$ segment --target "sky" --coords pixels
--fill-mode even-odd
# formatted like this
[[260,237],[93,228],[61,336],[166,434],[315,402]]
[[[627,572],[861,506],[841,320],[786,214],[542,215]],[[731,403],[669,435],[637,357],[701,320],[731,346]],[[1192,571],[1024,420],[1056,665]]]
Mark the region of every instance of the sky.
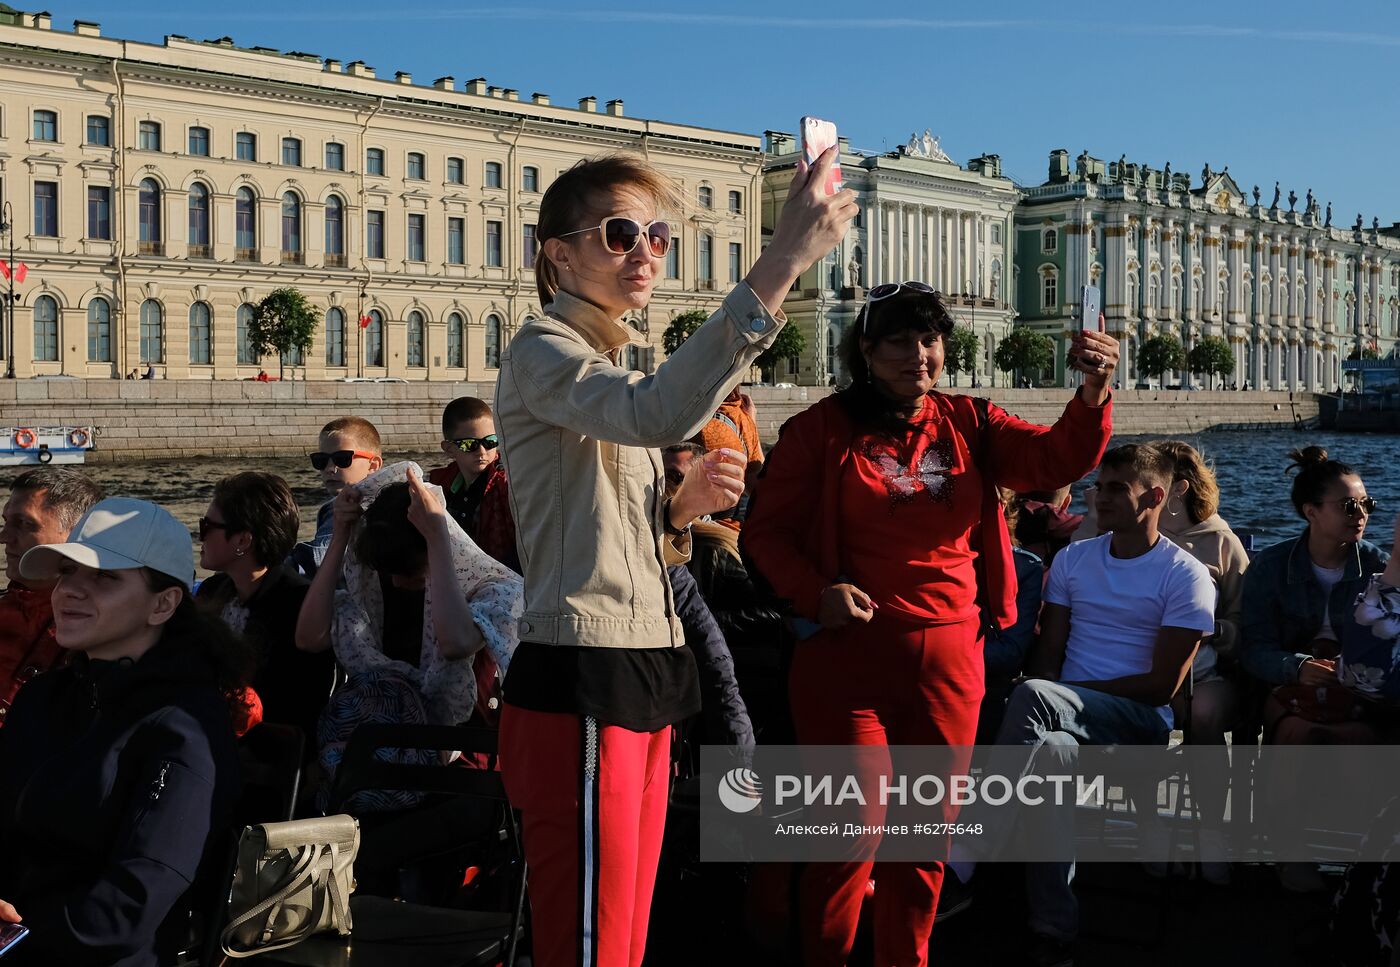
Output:
[[1002,155],[1003,172],[1027,187],[1044,182],[1052,148],[1171,168],[1198,178],[1204,165],[1228,170],[1246,193],[1257,183],[1267,205],[1276,179],[1302,201],[1308,188],[1335,207],[1334,224],[1399,222],[1400,82],[1392,65],[1400,58],[1400,4],[1393,0],[1232,2],[1191,0],[1146,4],[1084,0],[1075,4],[906,2],[840,3],[821,0],[775,4],[722,0],[688,3],[599,0],[510,0],[506,3],[360,0],[245,0],[236,5],[208,0],[47,0],[56,28],[71,29],[72,19],[98,20],[105,36],[158,43],[171,32],[199,39],[230,36],[241,46],[265,46],[369,63],[382,79],[404,70],[424,85],[439,76],[485,77],[492,85],[550,94],[557,106],[588,96],[625,99],[627,114],[743,132],[796,131],[799,116],[813,114],[833,119],[855,149],[889,150],[927,127],[960,164],[984,152]]

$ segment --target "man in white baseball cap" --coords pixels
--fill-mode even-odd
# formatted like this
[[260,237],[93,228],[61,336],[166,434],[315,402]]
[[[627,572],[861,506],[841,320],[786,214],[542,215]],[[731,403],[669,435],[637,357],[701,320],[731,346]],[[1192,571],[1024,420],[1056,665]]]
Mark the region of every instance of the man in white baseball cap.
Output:
[[149,502],[130,498],[114,497],[99,501],[80,519],[65,543],[41,545],[28,550],[20,561],[21,576],[34,580],[51,580],[57,576],[65,560],[98,570],[125,570],[144,567],[175,579],[189,589],[193,576],[193,542],[189,530],[162,507]]

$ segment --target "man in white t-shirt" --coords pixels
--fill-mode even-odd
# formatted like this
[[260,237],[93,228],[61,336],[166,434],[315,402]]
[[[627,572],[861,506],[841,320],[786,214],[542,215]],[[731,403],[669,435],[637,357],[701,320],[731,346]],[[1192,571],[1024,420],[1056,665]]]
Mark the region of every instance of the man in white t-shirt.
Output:
[[[1026,664],[1028,678],[1012,692],[996,744],[1070,753],[1080,745],[1166,745],[1173,722],[1169,704],[1190,671],[1193,656],[1202,638],[1213,632],[1216,594],[1208,569],[1157,531],[1174,468],[1169,458],[1149,446],[1125,445],[1108,450],[1101,463],[1093,501],[1103,536],[1071,544],[1054,559],[1045,588],[1040,637]],[[1078,911],[1071,885],[1074,864],[1028,864],[1027,881],[1037,960],[1052,964],[1072,963],[1069,948],[1077,931]],[[973,864],[953,862],[952,869],[965,883]],[[1062,833],[1072,841],[1072,827]]]

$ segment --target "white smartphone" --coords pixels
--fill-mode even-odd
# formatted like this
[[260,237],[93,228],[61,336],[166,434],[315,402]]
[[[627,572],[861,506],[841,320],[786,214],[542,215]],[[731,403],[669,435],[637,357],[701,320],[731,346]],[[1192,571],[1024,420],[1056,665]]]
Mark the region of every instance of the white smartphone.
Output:
[[[836,125],[832,122],[811,116],[804,116],[800,122],[800,126],[803,156],[808,166],[813,166],[825,151],[839,143]],[[842,190],[843,180],[838,158],[831,168],[827,182],[826,195],[832,195]]]
[[1102,308],[1100,289],[1096,286],[1089,285],[1082,286],[1080,308],[1079,329],[1083,331],[1091,328],[1098,329],[1099,325],[1099,318]]

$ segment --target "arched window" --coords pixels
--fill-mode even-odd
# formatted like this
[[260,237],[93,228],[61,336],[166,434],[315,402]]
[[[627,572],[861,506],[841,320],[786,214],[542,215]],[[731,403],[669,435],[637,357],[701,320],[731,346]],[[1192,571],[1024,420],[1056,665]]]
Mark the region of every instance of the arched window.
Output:
[[301,200],[295,193],[288,192],[283,195],[281,206],[281,247],[282,261],[299,264],[302,260]]
[[493,313],[487,316],[485,322],[485,342],[484,349],[486,368],[499,368],[502,331],[502,322],[499,316]]
[[529,193],[537,193],[540,191],[539,182],[539,168],[532,166],[525,166],[522,170],[522,191]]
[[162,235],[161,212],[161,189],[153,179],[145,179],[140,183],[138,196],[139,206],[139,237],[140,249],[143,253],[158,254]]
[[189,313],[189,360],[191,364],[211,364],[211,309],[205,302],[196,302],[191,305]]
[[1053,254],[1057,252],[1058,242],[1058,234],[1056,230],[1052,228],[1044,230],[1042,240],[1043,254]]
[[1139,308],[1139,287],[1137,274],[1130,271],[1127,275],[1127,301],[1126,310],[1129,315],[1136,315]]
[[237,190],[235,205],[235,243],[238,259],[257,260],[256,198],[252,190],[246,186]]
[[423,314],[415,310],[409,313],[407,324],[407,365],[411,367],[423,367],[425,363],[425,326]]
[[462,316],[457,312],[449,314],[447,321],[447,366],[461,368],[464,364],[463,338],[464,334],[464,321]]
[[334,367],[345,367],[345,314],[343,310],[337,307],[332,307],[326,311],[325,321],[326,341],[326,365]]
[[154,300],[146,300],[141,304],[139,317],[140,335],[140,363],[159,363],[164,361],[163,327],[163,310],[160,304]]
[[1042,271],[1042,310],[1046,312],[1053,312],[1057,310],[1059,304],[1058,291],[1058,274],[1055,269],[1049,268]]
[[189,253],[190,257],[205,258],[210,257],[211,233],[209,194],[207,187],[201,183],[195,181],[190,187],[188,194],[188,235]]
[[383,341],[384,333],[383,313],[376,309],[371,309],[367,314],[369,322],[364,331],[365,359],[365,365],[373,367],[379,367],[384,365]]
[[95,298],[90,303],[88,309],[88,361],[93,362],[111,362],[111,312],[110,305],[105,299]]
[[237,310],[236,319],[237,363],[241,365],[252,365],[258,362],[257,357],[253,350],[249,336],[249,330],[254,314],[254,307],[250,304],[244,303]]
[[1170,285],[1170,310],[1173,316],[1179,315],[1181,310],[1181,281],[1179,276],[1173,276]]
[[52,297],[45,295],[36,298],[33,309],[34,347],[34,360],[57,362],[59,358],[58,319],[58,304]]
[[331,194],[327,199],[325,206],[325,243],[326,263],[330,266],[345,266],[345,242],[344,203],[338,195]]
[[1155,311],[1159,306],[1160,294],[1160,285],[1158,276],[1154,273],[1149,276],[1148,299],[1147,305]]

